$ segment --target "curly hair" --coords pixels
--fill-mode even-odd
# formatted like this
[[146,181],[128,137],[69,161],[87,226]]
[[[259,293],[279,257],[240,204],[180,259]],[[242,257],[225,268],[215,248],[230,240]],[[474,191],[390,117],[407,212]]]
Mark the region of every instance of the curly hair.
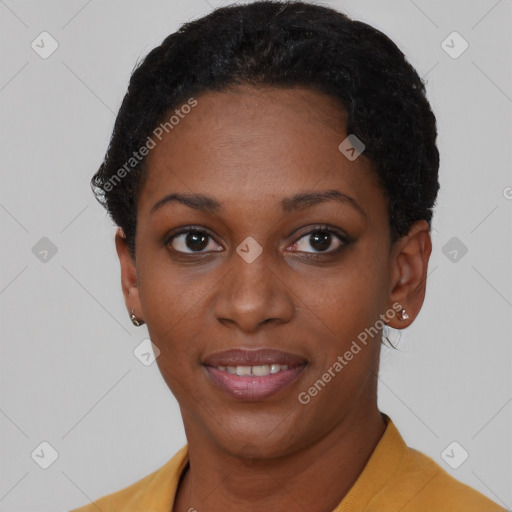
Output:
[[107,210],[113,221],[123,229],[134,260],[138,195],[146,177],[145,159],[136,152],[148,142],[150,133],[179,106],[188,103],[203,92],[224,90],[239,85],[286,87],[303,86],[338,99],[347,114],[347,133],[356,135],[365,145],[364,155],[371,161],[389,205],[388,215],[392,243],[407,234],[413,222],[423,219],[430,225],[439,186],[438,180],[439,154],[436,144],[436,120],[426,96],[424,83],[402,52],[386,35],[365,23],[352,20],[344,14],[331,8],[304,2],[266,0],[244,5],[233,5],[217,9],[206,16],[183,25],[149,53],[135,68],[117,117],[104,161],[91,180],[91,186],[97,199]]

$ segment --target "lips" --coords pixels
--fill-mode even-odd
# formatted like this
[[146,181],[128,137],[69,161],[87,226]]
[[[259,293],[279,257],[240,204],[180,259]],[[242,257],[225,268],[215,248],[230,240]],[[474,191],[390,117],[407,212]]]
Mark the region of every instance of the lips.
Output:
[[289,386],[295,381],[305,368],[307,363],[305,359],[293,354],[272,349],[233,349],[226,351],[212,354],[206,358],[203,363],[211,382],[231,397],[239,400],[254,401],[268,398]]
[[276,364],[283,365],[288,365],[289,367],[298,366],[306,363],[305,359],[293,354],[272,349],[232,349],[223,352],[215,353],[204,359],[204,364],[208,366],[252,366]]

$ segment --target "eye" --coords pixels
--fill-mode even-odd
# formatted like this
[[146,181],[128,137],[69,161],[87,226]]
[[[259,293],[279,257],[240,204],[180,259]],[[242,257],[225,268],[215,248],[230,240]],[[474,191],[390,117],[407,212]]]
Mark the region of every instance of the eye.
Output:
[[[316,228],[309,231],[302,235],[291,247],[293,251],[306,253],[319,254],[325,253],[330,254],[338,252],[342,247],[350,242],[347,236],[335,229],[325,226],[317,226]],[[193,227],[189,227],[171,235],[166,242],[176,252],[188,254],[204,254],[208,252],[216,252],[221,251],[224,249],[214,242],[212,236],[205,230]]]
[[[317,254],[320,253],[326,253],[331,254],[336,252],[349,242],[348,238],[336,230],[325,226],[319,226],[314,229],[307,232],[291,246],[293,251]],[[313,251],[308,250],[308,248],[313,248]],[[334,244],[334,249],[331,248]]]
[[209,251],[204,251],[211,245],[208,241],[213,241],[212,237],[205,231],[195,228],[188,228],[172,235],[168,240],[166,244],[171,246],[175,251],[183,253],[200,253],[223,250],[222,248],[216,244],[215,245],[221,249],[217,249],[210,247]]

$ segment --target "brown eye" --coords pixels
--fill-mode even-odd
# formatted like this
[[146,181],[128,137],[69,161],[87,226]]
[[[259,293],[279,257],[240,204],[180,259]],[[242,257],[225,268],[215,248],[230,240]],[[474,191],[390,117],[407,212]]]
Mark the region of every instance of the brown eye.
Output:
[[325,228],[317,228],[314,230],[310,231],[304,235],[292,245],[294,251],[309,253],[331,253],[335,252],[348,242],[346,238],[342,235],[331,229]]
[[221,247],[214,243],[212,246],[213,238],[205,231],[197,229],[188,229],[173,235],[166,244],[171,246],[175,251],[185,253],[196,253],[207,252],[206,249],[211,246],[209,250],[218,251],[214,246]]

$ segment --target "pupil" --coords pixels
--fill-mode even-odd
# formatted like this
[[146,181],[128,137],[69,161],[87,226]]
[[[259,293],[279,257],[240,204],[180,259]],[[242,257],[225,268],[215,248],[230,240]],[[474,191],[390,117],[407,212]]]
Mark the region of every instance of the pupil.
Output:
[[[189,233],[186,238],[186,243],[189,248],[195,250],[200,250],[204,249],[207,245],[206,241],[208,237],[206,234],[196,233]],[[199,246],[194,247],[194,244],[199,244]]]
[[311,234],[310,242],[311,246],[316,250],[322,251],[327,249],[330,245],[330,240],[331,234],[325,231],[319,231],[312,235]]

